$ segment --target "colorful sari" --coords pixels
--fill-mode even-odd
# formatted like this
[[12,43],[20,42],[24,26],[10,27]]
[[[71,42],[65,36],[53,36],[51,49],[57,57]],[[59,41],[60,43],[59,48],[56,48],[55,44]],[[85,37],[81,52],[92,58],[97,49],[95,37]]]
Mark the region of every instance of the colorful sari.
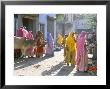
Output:
[[77,54],[76,58],[77,70],[82,71],[87,71],[88,63],[87,49],[85,45],[85,32],[81,32],[81,34],[80,34],[78,39],[77,42],[77,49],[76,56]]
[[65,61],[67,64],[68,66],[70,62],[72,66],[75,67],[75,60],[76,50],[76,46],[73,36],[73,32],[70,32],[67,38],[66,39],[65,45],[66,49],[66,52]]
[[57,45],[58,43],[59,47],[61,47],[63,39],[62,35],[60,34],[58,34],[57,41]]
[[28,31],[23,27],[21,25],[21,27],[17,29],[16,34],[16,36],[21,37],[23,37],[27,38]]
[[[66,55],[67,50],[66,52],[66,45],[65,47],[66,39],[68,36],[69,35],[65,35],[65,38],[64,36],[62,44],[64,48],[64,59]],[[65,59],[64,60],[65,62]]]
[[47,43],[45,53],[46,56],[54,56],[54,43],[51,33],[48,32],[47,35]]
[[44,42],[43,39],[42,34],[39,30],[36,35],[36,57],[38,57],[38,58],[43,56],[43,52],[44,48],[43,50],[44,46]]

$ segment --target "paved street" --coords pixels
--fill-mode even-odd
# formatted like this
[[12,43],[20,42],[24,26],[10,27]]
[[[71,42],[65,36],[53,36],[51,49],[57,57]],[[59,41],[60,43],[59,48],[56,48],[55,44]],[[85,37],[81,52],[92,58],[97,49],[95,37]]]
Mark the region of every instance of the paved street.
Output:
[[[48,58],[41,58],[43,59],[39,58],[40,59],[36,58],[29,58],[19,59],[15,59],[14,68],[14,75],[21,76],[93,76],[93,74],[85,72],[77,72],[75,68],[74,69],[70,66],[68,66],[63,62],[64,60],[63,53],[63,49],[60,51],[56,51],[54,57]],[[90,64],[91,60],[91,58],[89,61]],[[89,57],[91,56],[90,54]]]

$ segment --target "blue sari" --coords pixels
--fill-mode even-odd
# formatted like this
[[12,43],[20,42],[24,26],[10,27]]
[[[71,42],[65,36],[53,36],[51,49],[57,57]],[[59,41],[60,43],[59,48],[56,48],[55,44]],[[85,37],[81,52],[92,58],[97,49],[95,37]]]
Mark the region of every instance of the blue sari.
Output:
[[51,35],[51,33],[47,32],[47,40],[46,51],[45,49],[46,53],[45,51],[46,56],[53,56],[54,54],[54,43],[53,39]]

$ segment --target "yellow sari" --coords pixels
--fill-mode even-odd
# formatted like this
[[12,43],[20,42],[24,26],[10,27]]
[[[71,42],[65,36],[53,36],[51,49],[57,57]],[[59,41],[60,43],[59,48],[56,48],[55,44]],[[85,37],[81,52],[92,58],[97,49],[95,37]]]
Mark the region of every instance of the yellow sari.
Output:
[[[66,55],[66,46],[65,45],[66,39],[68,36],[69,35],[65,35],[65,38],[64,36],[62,44],[64,48],[64,59]],[[64,60],[65,62],[65,59]]]
[[58,44],[61,45],[62,45],[63,38],[61,34],[58,34],[57,41]]
[[75,33],[71,32],[70,32],[68,37],[66,39],[65,46],[67,50],[66,49],[66,54],[65,59],[67,64],[69,65],[70,62],[71,64],[71,65],[75,67],[75,61],[76,49],[76,45],[73,35]]

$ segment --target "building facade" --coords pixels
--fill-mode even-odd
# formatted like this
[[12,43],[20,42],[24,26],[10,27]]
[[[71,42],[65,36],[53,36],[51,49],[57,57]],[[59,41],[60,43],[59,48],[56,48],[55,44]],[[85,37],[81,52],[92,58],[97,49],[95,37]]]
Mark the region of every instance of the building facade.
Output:
[[15,14],[14,17],[14,33],[16,36],[16,30],[21,26],[25,26],[27,31],[32,31],[34,38],[36,36],[36,32],[39,28],[38,25],[39,27],[38,23],[39,25],[39,18],[38,20],[39,16],[38,15],[32,14]]
[[[41,30],[44,33],[44,37],[45,39],[47,38],[47,32],[50,32],[52,35],[54,39],[54,42],[56,42],[56,15],[55,14],[41,14],[39,15],[39,24],[41,25],[39,26],[40,27],[39,30]],[[42,25],[42,26],[41,26]],[[41,29],[42,29],[42,30]]]
[[[63,34],[61,35],[67,34],[72,31],[75,32],[80,33],[82,31],[91,32],[96,31],[96,29],[92,29],[90,22],[89,24],[90,20],[90,19],[84,17],[88,16],[85,14],[86,15],[78,14],[64,14],[64,18],[62,22],[57,22],[57,35],[59,33]],[[91,17],[93,16],[91,15],[90,15]]]
[[33,36],[36,37],[36,33],[37,31],[41,31],[43,34],[44,39],[48,38],[47,37],[47,32],[50,32],[52,35],[54,39],[54,42],[56,42],[56,15],[54,14],[15,14],[14,17],[14,35],[16,35],[16,30],[21,26],[25,26],[26,28],[26,30],[30,31],[30,29],[33,33]]
[[74,23],[75,31],[79,33],[82,31],[90,32],[94,31],[91,29],[91,25],[87,23],[90,21],[87,19],[77,19],[79,20],[74,20]]
[[74,15],[72,14],[64,14],[64,18],[63,21],[59,22],[57,22],[57,35],[58,33],[62,34],[63,37],[64,35],[69,33],[70,32],[74,32],[75,31],[74,20]]

